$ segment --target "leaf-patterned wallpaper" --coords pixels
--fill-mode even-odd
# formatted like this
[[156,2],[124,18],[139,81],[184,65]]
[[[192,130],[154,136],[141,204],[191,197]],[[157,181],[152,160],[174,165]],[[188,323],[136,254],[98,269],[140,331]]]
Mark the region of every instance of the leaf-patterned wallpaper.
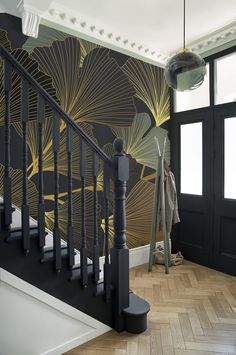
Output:
[[[0,42],[30,73],[53,97],[70,116],[110,157],[113,153],[112,143],[117,136],[123,139],[126,151],[130,158],[130,178],[127,191],[127,239],[129,248],[140,246],[148,243],[150,234],[155,170],[157,157],[154,136],[159,138],[161,146],[167,133],[165,127],[170,115],[170,102],[168,88],[165,82],[162,69],[83,40],[44,26],[40,26],[39,39],[28,38],[22,34],[20,20],[10,15],[0,14]],[[13,203],[20,207],[22,196],[21,147],[22,133],[20,120],[21,106],[20,98],[21,80],[15,73],[12,78],[11,109],[11,122],[12,148],[11,171],[13,182]],[[36,116],[37,98],[34,92],[30,91],[28,152],[29,156],[28,177],[30,208],[31,215],[37,219],[37,194],[38,156]],[[53,182],[52,123],[51,112],[47,107],[43,147],[46,214],[46,224],[49,229],[53,229]],[[62,236],[66,241],[67,209],[67,166],[65,125],[62,121],[60,127],[61,142],[59,168],[60,177],[59,216]],[[80,192],[79,158],[80,154],[78,137],[74,136],[72,161],[73,169],[73,199],[76,246],[79,246],[80,226]],[[92,245],[93,232],[92,155],[87,149],[86,198],[86,221],[88,245]],[[98,221],[100,228],[100,252],[103,253],[103,239],[104,225],[102,195],[103,183],[102,175],[103,169],[100,165],[98,180],[99,207],[98,212]],[[2,82],[3,74],[3,65],[0,59],[0,138],[2,143],[4,136],[4,95]],[[4,167],[3,146],[0,150],[0,193],[2,196]],[[110,243],[113,237],[113,213],[111,200],[110,207]],[[165,158],[169,160],[169,139]]]

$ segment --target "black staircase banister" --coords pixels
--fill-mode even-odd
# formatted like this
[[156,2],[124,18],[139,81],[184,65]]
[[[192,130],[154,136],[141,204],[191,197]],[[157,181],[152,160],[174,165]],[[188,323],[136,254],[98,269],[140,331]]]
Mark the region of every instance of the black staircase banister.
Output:
[[[43,290],[67,302],[72,306],[79,304],[83,312],[89,310],[89,315],[96,316],[103,322],[105,313],[106,324],[111,325],[118,331],[128,330],[133,333],[139,333],[145,331],[147,327],[147,313],[149,309],[149,304],[131,292],[129,288],[129,252],[126,241],[126,200],[127,182],[129,178],[129,157],[125,155],[122,139],[116,138],[113,144],[114,150],[113,160],[109,158],[106,154],[60,106],[47,92],[21,65],[4,47],[0,46],[0,56],[4,61],[3,85],[4,93],[4,153],[5,163],[3,184],[4,188],[3,205],[0,209],[0,230],[5,238],[0,238],[0,266],[20,277],[26,275],[26,281],[34,281],[36,287],[42,285]],[[21,208],[22,218],[21,228],[15,231],[11,229],[13,208],[11,203],[12,197],[13,173],[11,169],[11,106],[13,72],[20,76],[21,82],[21,96],[22,160],[22,204]],[[45,217],[44,188],[44,146],[46,130],[45,119],[45,108],[46,104],[52,110],[52,129],[53,181],[54,212],[53,229],[53,249],[45,250]],[[29,99],[29,92],[31,88],[37,96],[37,108],[35,112],[35,121],[37,129],[38,165],[38,220],[37,227],[31,228],[29,224],[30,212],[30,199],[28,175],[28,161],[29,113],[30,106]],[[65,122],[66,134],[67,183],[67,248],[63,247],[61,241],[64,231],[61,225],[60,196],[60,154],[61,138],[60,134],[61,120]],[[88,166],[87,148],[92,149],[93,207],[93,264],[88,263],[88,253],[90,246],[89,223],[91,213],[87,213],[86,206],[90,204],[87,194],[88,175],[92,172]],[[80,177],[80,205],[73,200],[73,190],[75,186],[73,182],[73,161],[75,157],[73,149],[73,132],[79,136],[79,161],[77,161],[77,171]],[[104,238],[105,248],[104,281],[100,283],[99,276],[100,271],[99,264],[99,222],[102,216],[105,222]],[[110,249],[109,236],[111,211],[109,201],[111,197],[113,191],[114,208],[113,213],[113,228],[114,232],[113,245]],[[69,277],[71,281],[79,279],[84,289],[79,296],[73,290],[72,284],[65,287]],[[26,255],[24,267],[19,267],[19,255],[20,249],[18,243],[10,249],[10,242],[22,243]],[[72,211],[77,208],[79,214],[80,232],[74,233],[74,220],[79,219]],[[75,265],[75,241],[79,242],[80,250],[80,263]],[[54,271],[60,272],[60,277],[54,281],[52,277],[47,279],[53,270],[52,261],[54,265]],[[101,166],[103,170],[103,180],[102,184],[103,200],[98,193],[100,187]],[[39,252],[42,253],[41,264],[45,264],[39,274]],[[107,303],[103,309],[103,303],[96,301],[102,297]],[[101,199],[103,207],[100,214],[100,203]],[[110,189],[111,179],[113,183],[113,190]],[[8,260],[16,260],[13,264]],[[4,256],[6,252],[10,259]],[[24,274],[29,269],[29,274]]]
[[29,82],[31,86],[35,89],[37,93],[40,93],[53,110],[57,111],[58,115],[68,124],[69,124],[76,133],[80,135],[80,136],[99,156],[103,161],[112,166],[112,161],[102,149],[82,130],[59,105],[47,92],[24,68],[5,48],[0,45],[0,55],[8,61],[14,69],[17,72]]

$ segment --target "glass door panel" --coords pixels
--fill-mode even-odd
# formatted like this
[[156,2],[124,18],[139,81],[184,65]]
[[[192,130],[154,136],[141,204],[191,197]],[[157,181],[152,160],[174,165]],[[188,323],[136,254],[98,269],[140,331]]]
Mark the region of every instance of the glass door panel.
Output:
[[196,123],[182,124],[181,123],[180,130],[181,170],[181,179],[180,183],[181,187],[180,192],[184,194],[202,195],[202,122],[194,122]]
[[232,117],[224,119],[224,198],[232,199],[236,199],[236,117]]
[[221,104],[236,101],[236,51],[230,54],[219,58],[215,60],[215,104]]
[[203,84],[198,88],[194,90],[190,91],[186,91],[182,92],[178,91],[174,91],[174,111],[177,112],[185,111],[209,106],[210,102],[209,87],[209,65],[207,62],[206,68],[207,70],[205,78]]

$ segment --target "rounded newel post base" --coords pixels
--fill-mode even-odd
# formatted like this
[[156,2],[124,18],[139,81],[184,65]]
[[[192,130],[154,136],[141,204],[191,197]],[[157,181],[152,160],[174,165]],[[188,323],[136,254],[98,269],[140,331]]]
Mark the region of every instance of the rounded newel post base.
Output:
[[147,313],[149,312],[150,308],[150,304],[135,294],[131,292],[129,295],[130,303],[129,307],[123,310],[124,320],[124,326],[125,330],[131,333],[138,334],[144,332],[147,328]]

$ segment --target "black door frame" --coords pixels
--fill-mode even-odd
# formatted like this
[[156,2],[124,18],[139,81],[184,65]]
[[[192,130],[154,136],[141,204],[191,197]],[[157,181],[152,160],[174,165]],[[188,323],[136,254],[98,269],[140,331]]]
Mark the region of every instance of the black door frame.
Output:
[[[174,108],[173,92],[171,89],[171,117],[169,126],[170,130],[171,152],[171,166],[176,178],[176,183],[179,201],[179,205],[180,209],[190,206],[193,211],[204,213],[204,235],[209,234],[203,244],[204,250],[194,253],[191,249],[191,245],[187,246],[180,241],[178,237],[178,224],[174,227],[172,235],[172,243],[175,251],[180,250],[186,253],[187,258],[191,260],[218,270],[226,271],[219,263],[217,256],[219,253],[219,245],[213,236],[215,229],[215,200],[217,196],[217,187],[213,181],[213,174],[216,174],[216,166],[215,161],[216,153],[215,148],[216,144],[220,144],[216,135],[216,120],[222,112],[227,114],[227,118],[236,108],[236,103],[231,103],[214,105],[214,60],[236,51],[236,46],[232,47],[204,59],[209,63],[209,74],[210,105],[207,107],[191,110],[175,113]],[[197,122],[202,120],[203,125],[203,195],[199,196],[184,194],[180,194],[180,124]],[[224,177],[218,177],[221,179]]]
[[[224,122],[226,118],[236,117],[236,104],[234,105],[229,105],[226,107],[222,107],[215,112],[214,119],[214,127],[215,125],[214,134],[214,146],[216,150],[214,164],[214,175],[218,177],[214,179],[214,208],[213,212],[214,214],[213,233],[215,242],[214,245],[214,265],[216,269],[226,272],[228,271],[235,275],[236,273],[236,248],[232,251],[232,245],[236,246],[236,242],[233,242],[234,237],[236,239],[236,199],[229,199],[224,197],[224,184],[221,183],[224,181]],[[229,244],[227,247],[227,239],[225,244],[224,231],[226,226]]]

